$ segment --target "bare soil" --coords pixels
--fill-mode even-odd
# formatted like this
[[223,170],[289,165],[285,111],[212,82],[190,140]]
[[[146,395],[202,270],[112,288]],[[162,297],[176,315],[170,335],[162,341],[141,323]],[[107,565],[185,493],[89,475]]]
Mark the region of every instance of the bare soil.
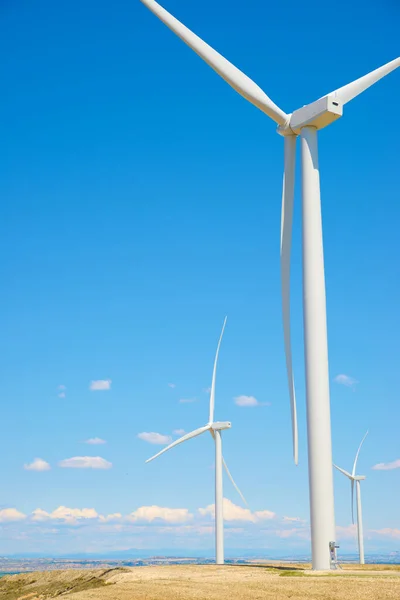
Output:
[[72,600],[261,600],[400,600],[400,566],[386,565],[345,566],[342,571],[314,574],[308,565],[270,563],[254,564],[241,566],[187,565],[81,570],[50,571],[8,576],[0,579],[0,600],[47,600],[51,598],[66,598]]

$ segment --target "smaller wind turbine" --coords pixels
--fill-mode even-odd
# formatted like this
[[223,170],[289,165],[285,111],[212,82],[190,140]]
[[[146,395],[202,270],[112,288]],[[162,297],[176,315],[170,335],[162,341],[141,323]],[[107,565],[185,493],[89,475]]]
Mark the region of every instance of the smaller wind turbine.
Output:
[[362,440],[356,454],[352,472],[351,474],[334,464],[334,467],[351,480],[351,498],[352,520],[353,525],[354,523],[354,482],[356,485],[357,515],[358,544],[359,548],[359,560],[360,564],[365,564],[364,553],[363,527],[362,518],[361,495],[360,481],[365,480],[366,476],[359,476],[355,475],[357,462],[360,451],[365,439],[368,434],[368,430]]
[[212,382],[210,396],[209,419],[207,424],[183,436],[166,447],[146,461],[146,464],[170,449],[179,444],[209,431],[215,443],[215,533],[216,555],[216,564],[224,564],[224,538],[223,499],[223,486],[222,469],[225,468],[227,474],[233,485],[243,501],[247,505],[246,500],[233,479],[224,459],[222,453],[222,442],[221,431],[231,428],[231,422],[214,422],[215,389],[217,365],[220,347],[227,319],[227,317],[225,317],[216,352],[213,370]]

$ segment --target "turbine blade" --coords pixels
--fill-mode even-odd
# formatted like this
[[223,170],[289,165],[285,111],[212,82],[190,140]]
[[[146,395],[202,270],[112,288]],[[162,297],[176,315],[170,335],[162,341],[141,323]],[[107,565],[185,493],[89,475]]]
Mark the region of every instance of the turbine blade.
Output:
[[[240,496],[245,505],[248,506],[248,504],[245,498],[237,485],[234,480],[229,470],[225,461],[224,457],[222,456],[223,467],[224,467],[227,474],[231,482],[236,490]],[[215,435],[214,431],[210,428],[210,432],[215,442]]]
[[366,75],[332,92],[331,94],[338,98],[343,105],[347,103],[363,92],[382,78],[398,67],[400,66],[400,57],[399,57],[369,73]]
[[140,0],[143,4],[196,53],[218,74],[234,89],[242,96],[266,114],[280,125],[284,125],[288,117],[262,90],[258,85],[190,30],[169,13],[154,0]]
[[351,502],[352,520],[352,524],[354,524],[354,481],[352,478],[351,483]]
[[343,474],[351,480],[353,480],[353,476],[350,473],[339,467],[335,464],[333,464],[334,467]]
[[284,136],[284,173],[282,202],[281,225],[281,246],[280,250],[281,260],[281,275],[282,307],[284,338],[284,343],[286,359],[286,363],[291,409],[294,462],[298,465],[298,438],[297,413],[292,361],[290,321],[290,264],[291,250],[294,194],[295,172],[296,142],[296,136]]
[[147,463],[153,460],[162,454],[171,449],[175,446],[188,440],[192,438],[196,437],[209,430],[211,426],[207,425],[197,429],[187,434],[176,440],[156,454],[150,458],[145,461]]
[[213,369],[212,381],[210,397],[209,423],[212,423],[214,419],[215,394],[216,374],[218,359],[220,347],[225,328],[227,320],[227,317],[225,317],[222,329],[218,343],[214,362]]
[[245,505],[248,506],[248,504],[245,498],[237,485],[234,480],[231,474],[223,457],[222,456],[223,465],[228,476],[228,477]]
[[362,446],[369,432],[368,429],[367,431],[363,438],[357,451],[353,467],[352,474],[353,478],[355,475],[356,467],[359,454]]

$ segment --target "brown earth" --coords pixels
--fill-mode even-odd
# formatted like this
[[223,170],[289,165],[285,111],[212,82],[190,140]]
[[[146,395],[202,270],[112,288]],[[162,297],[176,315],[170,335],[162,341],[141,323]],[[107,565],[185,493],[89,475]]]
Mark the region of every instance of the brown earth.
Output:
[[184,565],[83,570],[49,571],[7,576],[0,579],[0,600],[45,600],[62,597],[74,600],[273,600],[400,600],[400,566],[386,565],[345,566],[342,571],[319,574],[313,573],[308,566],[273,563],[250,565],[202,566]]

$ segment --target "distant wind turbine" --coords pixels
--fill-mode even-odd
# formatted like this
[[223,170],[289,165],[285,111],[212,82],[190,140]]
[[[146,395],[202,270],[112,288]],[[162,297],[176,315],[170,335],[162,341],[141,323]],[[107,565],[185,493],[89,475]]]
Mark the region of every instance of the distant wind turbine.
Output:
[[216,555],[216,564],[224,564],[224,528],[223,505],[223,485],[222,470],[224,467],[228,476],[243,502],[247,505],[246,500],[236,484],[227,466],[222,454],[222,440],[221,431],[231,428],[231,422],[214,422],[215,392],[216,374],[219,352],[221,343],[225,328],[227,317],[225,318],[217,347],[213,369],[212,382],[210,395],[209,420],[207,424],[183,436],[166,447],[146,461],[146,463],[150,462],[175,446],[190,439],[209,431],[215,443],[215,533]]
[[351,480],[351,499],[352,521],[354,525],[354,482],[356,485],[357,515],[358,544],[359,548],[359,560],[360,564],[365,564],[364,553],[363,527],[362,518],[361,495],[360,481],[365,480],[366,476],[356,476],[356,467],[358,458],[361,448],[368,433],[367,431],[360,444],[355,459],[352,472],[351,474],[334,464],[334,467],[348,478]]
[[[297,414],[292,359],[290,325],[290,263],[295,182],[295,162],[297,137],[301,140],[302,201],[303,231],[303,301],[308,450],[311,529],[312,565],[314,570],[328,570],[332,568],[330,549],[335,539],[335,531],[328,356],[324,263],[318,155],[318,131],[328,126],[342,116],[344,106],[393,70],[400,66],[400,57],[356,80],[327,94],[313,102],[287,114],[252,80],[168,12],[154,0],[140,0],[144,5],[170,29],[238,93],[278,124],[277,131],[284,139],[284,170],[281,224],[281,278],[284,342],[291,409],[294,462],[298,462]],[[380,123],[385,124],[383,115]]]

